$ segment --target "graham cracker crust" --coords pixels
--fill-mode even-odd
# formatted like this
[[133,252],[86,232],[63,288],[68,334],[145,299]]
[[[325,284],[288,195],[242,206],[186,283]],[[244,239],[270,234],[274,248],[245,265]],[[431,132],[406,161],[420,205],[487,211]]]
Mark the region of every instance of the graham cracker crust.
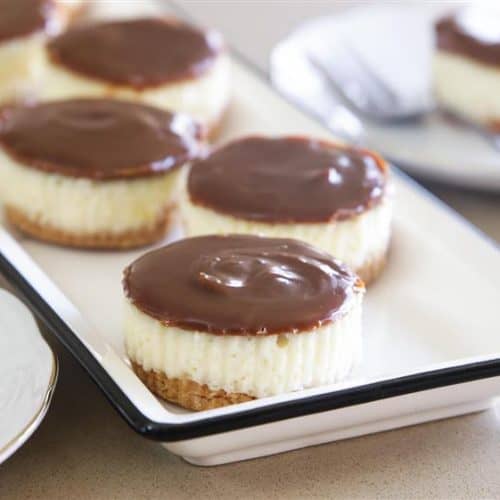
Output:
[[364,263],[362,267],[355,270],[355,271],[362,280],[367,285],[371,284],[377,279],[384,269],[387,263],[389,250],[387,248],[381,256],[377,256]]
[[11,206],[5,206],[5,214],[8,222],[23,232],[40,240],[65,246],[94,249],[123,249],[144,246],[155,242],[164,236],[172,219],[172,207],[167,207],[153,226],[144,227],[134,230],[116,233],[103,232],[99,233],[83,234],[74,233],[59,229],[33,220],[23,212]]
[[211,409],[248,401],[256,399],[248,394],[240,393],[229,393],[223,390],[210,390],[206,384],[200,384],[190,379],[169,378],[162,372],[150,370],[146,370],[138,363],[132,361],[132,367],[134,371],[139,378],[154,394],[163,399],[174,403],[188,409],[198,411]]

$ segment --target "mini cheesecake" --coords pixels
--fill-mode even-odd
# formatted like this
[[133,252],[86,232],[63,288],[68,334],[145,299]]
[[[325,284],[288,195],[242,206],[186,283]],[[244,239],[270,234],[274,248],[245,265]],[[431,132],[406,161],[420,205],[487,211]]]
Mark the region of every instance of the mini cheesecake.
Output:
[[100,248],[121,248],[147,244],[161,238],[168,227],[176,200],[179,169],[199,153],[199,128],[189,117],[126,101],[99,99],[82,99],[39,104],[31,107],[5,109],[0,121],[0,193],[8,220],[24,232],[43,240],[65,245]]
[[437,101],[444,107],[461,116],[499,131],[500,129],[500,10],[481,6],[464,8],[449,16],[442,18],[436,25],[436,49],[433,63],[435,96]]
[[231,143],[217,150],[207,157],[194,162],[185,182],[185,189],[181,201],[181,214],[187,235],[193,236],[210,233],[248,233],[276,237],[288,237],[303,240],[324,250],[343,261],[358,273],[365,282],[370,282],[379,274],[385,262],[390,238],[391,214],[391,199],[387,191],[387,165],[377,154],[368,151],[303,137],[286,137],[280,138],[248,137]]
[[125,269],[123,283],[126,300],[124,327],[126,349],[136,375],[159,397],[193,410],[202,410],[337,382],[345,378],[362,355],[361,310],[364,286],[358,277],[330,255],[297,240],[268,238],[248,235],[212,235],[185,239],[145,254]]
[[175,112],[187,113],[204,126],[207,134],[212,133],[219,124],[228,102],[229,92],[229,63],[222,40],[218,33],[201,30],[171,19],[144,18],[101,23],[72,29],[54,39],[47,45],[45,55],[46,79],[41,98],[48,100],[83,96],[90,97],[103,96],[138,101]]
[[23,101],[34,97],[41,77],[43,48],[48,36],[57,33],[63,26],[63,16],[58,6],[51,0],[0,0],[0,106],[15,101]]

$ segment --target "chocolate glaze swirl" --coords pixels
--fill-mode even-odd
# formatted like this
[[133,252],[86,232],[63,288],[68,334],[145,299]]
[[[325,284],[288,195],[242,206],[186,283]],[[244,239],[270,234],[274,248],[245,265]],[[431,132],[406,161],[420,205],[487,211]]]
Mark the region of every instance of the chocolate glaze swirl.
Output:
[[460,10],[439,20],[436,24],[436,46],[441,50],[469,57],[489,65],[500,66],[500,31],[499,27],[500,19],[499,10],[493,11],[480,7],[468,7]]
[[126,295],[139,310],[167,325],[216,334],[259,335],[308,330],[340,317],[350,308],[353,295],[363,290],[363,285],[355,275],[329,255],[297,240],[267,238],[243,235],[229,235],[188,238],[145,254],[125,269],[123,282]]
[[178,115],[136,103],[106,99],[79,99],[39,104],[31,107],[6,109],[0,123],[0,145],[10,156],[24,165],[44,171],[69,176],[105,180],[152,175],[165,172],[183,164],[197,155],[199,151],[199,127],[186,115]]
[[96,24],[70,30],[51,41],[47,48],[50,58],[57,64],[88,77],[102,80],[109,83],[132,86],[138,90],[199,76],[211,68],[217,56],[223,49],[222,38],[216,32],[205,32],[177,21],[161,19],[145,18]]
[[0,0],[0,42],[19,37],[25,36],[40,30],[45,30],[55,9],[55,6],[52,0]]
[[188,192],[192,202],[226,214],[253,221],[270,222],[320,222],[350,218],[376,205],[384,195],[386,180],[386,169],[384,161],[373,153],[364,150],[340,146],[322,141],[300,137],[269,138],[261,137],[248,137],[226,145],[209,156],[194,163],[188,177]]

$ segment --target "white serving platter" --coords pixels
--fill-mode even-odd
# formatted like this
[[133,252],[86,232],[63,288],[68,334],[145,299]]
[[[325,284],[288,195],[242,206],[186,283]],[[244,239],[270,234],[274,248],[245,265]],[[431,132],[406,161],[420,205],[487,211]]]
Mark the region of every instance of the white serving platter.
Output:
[[[363,363],[348,381],[340,384],[262,399],[224,408],[200,412],[189,412],[161,402],[151,394],[130,369],[123,347],[121,278],[123,268],[146,249],[130,252],[100,252],[71,250],[37,242],[0,225],[0,270],[24,295],[41,318],[75,356],[120,413],[137,432],[164,443],[166,448],[194,464],[211,465],[240,460],[484,409],[500,391],[500,338],[498,310],[500,295],[500,253],[497,247],[450,209],[398,171],[393,172],[396,191],[393,243],[387,270],[367,293],[364,314],[365,355]],[[248,134],[303,134],[330,138],[330,133],[275,93],[264,78],[246,64],[235,58],[233,66],[234,92],[232,103],[220,141]],[[169,236],[165,242],[179,236],[178,232]]]
[[[315,70],[308,57],[308,53],[312,53],[335,69],[335,62],[330,55],[338,52],[333,49],[338,40],[355,48],[369,66],[394,92],[412,102],[428,102],[432,97],[432,57],[434,49],[434,22],[441,16],[460,7],[456,2],[434,1],[430,2],[410,2],[398,5],[393,2],[362,5],[340,13],[306,21],[276,46],[271,55],[270,64],[271,79],[276,87],[290,99],[321,118],[340,133],[349,135],[352,119],[327,81]],[[394,125],[371,121],[362,117],[357,117],[364,130],[363,144],[376,148],[397,165],[416,176],[456,186],[495,192],[500,191],[500,153],[480,134],[450,121],[437,114],[430,114],[426,119]]]

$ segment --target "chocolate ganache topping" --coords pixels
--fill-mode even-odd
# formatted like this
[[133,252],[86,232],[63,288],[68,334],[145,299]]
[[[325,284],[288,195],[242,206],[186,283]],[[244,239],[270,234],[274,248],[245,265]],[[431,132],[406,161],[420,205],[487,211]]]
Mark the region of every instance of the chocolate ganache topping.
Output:
[[45,30],[48,24],[55,7],[52,0],[0,0],[0,42],[30,34],[40,30]]
[[109,83],[131,86],[140,89],[197,77],[209,69],[223,48],[222,39],[216,32],[205,32],[185,24],[173,20],[147,18],[95,24],[70,30],[51,41],[48,45],[48,52],[51,59],[57,64],[88,77],[102,80]]
[[248,137],[234,142],[214,152],[206,158],[195,161],[188,177],[188,192],[192,202],[226,214],[253,221],[270,222],[320,222],[346,219],[362,212],[377,204],[383,196],[386,182],[386,168],[383,160],[371,152],[337,145],[317,140],[299,137],[272,138]]
[[500,66],[500,10],[477,6],[463,8],[455,13],[439,20],[436,25],[436,42],[438,49],[448,52],[466,56],[490,65]]
[[126,296],[141,311],[167,325],[216,334],[259,335],[308,330],[340,317],[349,309],[353,295],[363,291],[363,284],[354,274],[330,256],[304,243],[289,239],[278,239],[244,235],[206,236],[185,239],[145,254],[130,265],[124,272],[124,287]]
[[67,176],[104,180],[152,175],[165,172],[185,163],[197,155],[200,147],[198,142],[199,128],[189,117],[130,102],[104,99],[80,99],[45,103],[30,107],[6,109],[0,121],[0,146],[14,159],[27,166],[51,173],[56,173]]

